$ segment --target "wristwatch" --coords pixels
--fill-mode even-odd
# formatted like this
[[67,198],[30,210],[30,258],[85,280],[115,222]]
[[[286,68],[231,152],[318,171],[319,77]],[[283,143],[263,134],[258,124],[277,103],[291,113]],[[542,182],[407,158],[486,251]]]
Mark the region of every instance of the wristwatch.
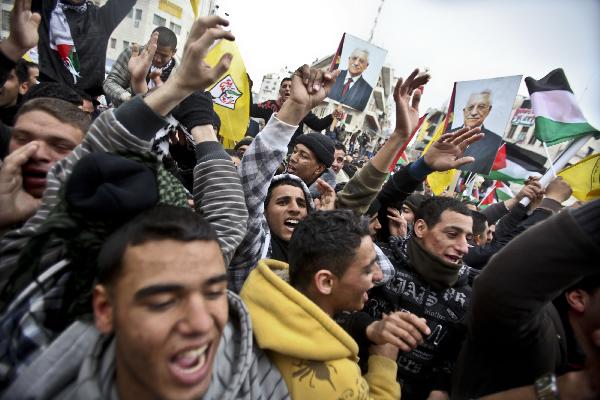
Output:
[[542,400],[560,400],[557,383],[556,376],[554,373],[547,373],[538,378],[535,382],[534,386],[537,398],[537,399]]

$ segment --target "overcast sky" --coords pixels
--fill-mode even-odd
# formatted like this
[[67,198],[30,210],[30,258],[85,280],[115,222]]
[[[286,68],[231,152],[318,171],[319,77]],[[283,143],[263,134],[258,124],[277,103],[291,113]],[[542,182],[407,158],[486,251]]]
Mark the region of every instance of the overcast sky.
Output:
[[[389,50],[386,62],[394,68],[396,76],[405,76],[415,67],[429,67],[433,78],[426,88],[422,104],[423,112],[430,106],[439,108],[448,99],[454,81],[478,79],[520,74],[539,79],[557,66],[564,69],[585,116],[595,127],[600,128],[600,0],[385,0],[372,43]],[[231,29],[235,35],[248,71],[256,84],[260,85],[263,75],[287,67],[293,70],[300,65],[333,53],[345,31],[368,41],[380,0],[216,0],[230,15]],[[523,82],[518,93],[528,94]]]

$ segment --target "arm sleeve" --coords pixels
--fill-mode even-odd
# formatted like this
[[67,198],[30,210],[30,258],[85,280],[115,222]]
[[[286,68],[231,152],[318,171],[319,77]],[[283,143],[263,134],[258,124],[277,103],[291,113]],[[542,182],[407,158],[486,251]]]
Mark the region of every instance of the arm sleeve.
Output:
[[193,188],[196,211],[204,217],[216,230],[226,265],[228,265],[237,247],[245,236],[247,219],[248,215],[240,178],[234,165],[220,143],[216,142],[205,142],[197,145],[196,150],[198,162],[194,170],[194,183]]
[[501,203],[496,203],[492,205],[481,211],[486,217],[489,224],[493,224],[509,212],[504,203],[505,202],[499,202]]
[[263,249],[265,238],[268,232],[268,227],[264,213],[264,204],[271,181],[277,169],[287,154],[287,145],[297,126],[287,124],[273,116],[262,131],[258,134],[244,154],[238,171],[240,176],[248,213],[247,233],[239,247],[228,269],[230,289],[236,292],[240,290],[246,277],[259,260]]
[[109,36],[112,32],[128,14],[136,3],[136,0],[108,0],[99,10],[99,18],[107,34]]
[[356,172],[354,176],[348,181],[343,190],[336,194],[336,208],[341,208],[350,209],[362,215],[367,211],[370,205],[377,196],[384,182],[387,177],[387,173],[383,173],[379,171],[368,162],[363,168]]
[[314,113],[310,112],[305,116],[302,122],[315,131],[319,132],[330,127],[333,121],[333,117],[331,114],[322,118],[317,117]]
[[600,215],[600,199],[573,211],[565,211],[527,230],[511,242],[492,258],[487,266],[475,281],[471,306],[471,328],[474,334],[485,334],[486,329],[501,330],[508,332],[526,332],[535,327],[537,312],[564,290],[582,278],[600,272],[600,244],[594,240],[593,232],[600,231],[599,218],[582,225],[579,215]]
[[391,399],[395,399],[396,400],[400,398],[400,384],[396,381],[397,369],[396,361],[379,355],[370,355],[368,359],[368,372],[364,377],[369,386],[370,399],[376,400]]
[[250,107],[250,116],[254,118],[261,118],[267,123],[270,119],[273,113],[273,111],[269,109],[260,107],[258,106],[260,105],[252,103]]
[[[49,172],[47,176],[47,185],[43,196],[42,203],[36,214],[27,221],[23,227],[9,232],[0,240],[0,287],[3,287],[16,266],[20,250],[24,247],[28,240],[35,234],[50,212],[58,202],[59,191],[70,175],[75,163],[88,154],[94,152],[113,152],[121,150],[130,150],[142,152],[150,151],[150,145],[149,140],[167,123],[164,119],[149,108],[139,96],[117,110],[109,110],[102,113],[92,124],[85,136],[83,142],[74,149],[70,155],[56,163]],[[49,250],[42,258],[43,265],[59,261],[61,248],[60,241],[55,241],[48,246]]]
[[123,103],[121,96],[126,92],[131,93],[130,86],[131,76],[128,67],[129,60],[131,57],[131,49],[128,48],[121,52],[108,75],[103,84],[103,89],[105,93],[112,101],[116,107]]

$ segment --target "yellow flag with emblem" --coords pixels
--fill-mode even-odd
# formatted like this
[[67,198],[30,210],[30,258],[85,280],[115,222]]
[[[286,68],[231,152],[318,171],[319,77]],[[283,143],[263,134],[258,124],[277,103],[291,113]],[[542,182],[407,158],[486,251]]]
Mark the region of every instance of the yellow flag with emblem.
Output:
[[248,78],[242,57],[235,42],[226,40],[222,40],[210,50],[205,60],[210,65],[214,67],[218,62],[223,54],[230,53],[233,57],[229,69],[216,82],[216,83],[207,89],[211,93],[214,105],[214,109],[221,119],[220,135],[226,139],[224,143],[225,147],[229,148],[233,147],[235,141],[239,141],[244,137],[248,127],[250,108],[250,90]]
[[600,197],[600,152],[587,157],[576,164],[566,168],[558,173],[571,187],[573,192],[573,196],[582,201],[589,201]]

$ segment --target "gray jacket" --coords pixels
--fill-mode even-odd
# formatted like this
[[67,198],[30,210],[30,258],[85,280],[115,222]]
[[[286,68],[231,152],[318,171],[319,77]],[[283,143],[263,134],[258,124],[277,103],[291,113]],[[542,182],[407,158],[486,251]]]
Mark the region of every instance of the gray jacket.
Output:
[[[31,400],[53,399],[62,400],[99,400],[103,399],[118,400],[115,373],[115,337],[102,335],[90,324],[76,321],[44,351],[36,360],[20,373],[18,377],[0,398],[0,400],[24,399]],[[238,296],[229,291],[228,295],[229,309],[229,320],[225,327],[213,366],[211,384],[203,399],[210,400],[246,399],[250,400],[277,399],[289,399],[288,390],[278,370],[254,343],[251,326],[251,319],[245,306]]]

